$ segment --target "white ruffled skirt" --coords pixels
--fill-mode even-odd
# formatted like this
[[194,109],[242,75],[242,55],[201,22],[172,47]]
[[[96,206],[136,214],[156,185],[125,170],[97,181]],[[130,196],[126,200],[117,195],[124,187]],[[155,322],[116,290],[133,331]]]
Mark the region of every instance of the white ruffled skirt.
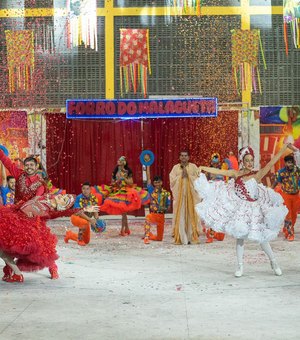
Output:
[[259,183],[258,186],[258,200],[252,202],[239,198],[236,194],[234,188],[234,179],[226,183],[222,181],[212,182],[208,182],[205,175],[201,174],[199,178],[194,183],[194,187],[202,199],[202,202],[196,205],[196,209],[197,213],[206,226],[212,228],[214,231],[228,234],[236,238],[253,240],[260,243],[272,240],[276,238],[287,214],[288,210],[283,203],[281,195]]

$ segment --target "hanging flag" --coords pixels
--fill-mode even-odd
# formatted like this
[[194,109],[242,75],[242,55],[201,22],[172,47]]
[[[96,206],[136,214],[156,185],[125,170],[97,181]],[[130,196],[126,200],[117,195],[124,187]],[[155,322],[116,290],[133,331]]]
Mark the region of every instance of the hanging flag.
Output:
[[261,86],[259,68],[259,50],[260,48],[264,66],[266,70],[266,64],[265,60],[261,41],[260,36],[260,32],[258,29],[250,30],[246,30],[236,29],[231,31],[232,35],[232,60],[233,74],[235,81],[237,91],[239,94],[241,90],[246,90],[248,82],[248,76],[250,75],[252,79],[251,84],[251,91],[258,92],[262,93]]
[[76,47],[82,44],[86,47],[90,47],[92,49],[98,50],[97,37],[97,0],[67,0],[66,6],[68,11],[67,26],[67,44],[68,48]]
[[134,93],[136,93],[139,86],[139,84],[145,98],[147,94],[147,71],[151,75],[150,61],[149,38],[149,29],[120,29],[120,78],[121,96],[124,93],[123,89],[125,86],[125,92],[127,93],[133,88]]
[[283,0],[283,7],[284,29],[284,37],[286,54],[288,55],[288,39],[287,34],[288,28],[288,24],[290,24],[290,29],[292,33],[293,39],[293,41],[295,48],[300,48],[300,1],[298,0]]
[[188,12],[190,13],[190,12],[194,13],[199,16],[201,15],[201,12],[202,0],[167,0],[167,6],[174,7],[176,10],[177,15],[181,15]]
[[5,33],[6,37],[7,53],[7,58],[9,78],[9,92],[14,92],[17,90],[23,90],[27,91],[33,88],[33,81],[34,61],[35,63],[34,54],[34,36],[32,30],[20,30],[16,31],[6,30]]

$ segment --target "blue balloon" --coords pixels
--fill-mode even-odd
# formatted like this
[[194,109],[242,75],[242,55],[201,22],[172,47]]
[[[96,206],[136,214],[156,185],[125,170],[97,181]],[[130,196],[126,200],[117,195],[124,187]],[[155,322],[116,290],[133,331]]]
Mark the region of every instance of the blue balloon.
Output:
[[9,155],[9,151],[8,150],[5,146],[1,145],[0,146],[0,150],[2,150],[5,155],[8,156]]
[[153,163],[155,158],[153,152],[149,150],[144,150],[140,155],[140,161],[142,165],[147,166],[151,166]]

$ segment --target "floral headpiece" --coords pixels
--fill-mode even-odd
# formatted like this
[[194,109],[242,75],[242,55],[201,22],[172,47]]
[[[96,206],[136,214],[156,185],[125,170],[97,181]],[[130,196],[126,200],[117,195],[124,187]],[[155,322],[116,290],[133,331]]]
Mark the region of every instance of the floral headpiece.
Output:
[[121,161],[125,162],[125,166],[127,163],[127,161],[125,156],[121,156],[119,159],[119,161]]
[[239,162],[241,166],[242,164],[245,156],[246,156],[250,154],[254,159],[254,153],[253,149],[249,146],[245,147],[244,147],[239,150]]

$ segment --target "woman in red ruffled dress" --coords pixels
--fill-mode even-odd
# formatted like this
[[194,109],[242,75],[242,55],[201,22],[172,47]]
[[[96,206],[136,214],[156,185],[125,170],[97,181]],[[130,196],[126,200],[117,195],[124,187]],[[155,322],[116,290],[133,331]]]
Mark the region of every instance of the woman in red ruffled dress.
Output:
[[[20,203],[16,206],[6,207],[7,206],[0,207],[0,257],[5,261],[5,266],[3,269],[4,275],[2,280],[8,282],[23,282],[24,280],[21,271],[36,271],[48,267],[51,274],[52,279],[58,279],[57,267],[55,262],[58,258],[56,250],[57,238],[46,225],[46,220],[63,216],[69,216],[75,213],[80,214],[83,209],[70,209],[74,203],[74,195],[43,195],[35,198],[24,203]],[[92,210],[97,209],[97,207],[86,208]]]
[[136,186],[133,182],[133,175],[132,171],[128,166],[125,156],[121,156],[112,174],[112,182],[110,187],[105,188],[109,188],[105,193],[102,186],[96,186],[95,188],[97,192],[105,197],[103,205],[100,206],[100,210],[111,215],[122,215],[122,224],[120,234],[122,236],[130,235],[130,231],[128,224],[127,213],[139,209],[143,203],[143,205],[149,203],[149,196],[146,190]]

